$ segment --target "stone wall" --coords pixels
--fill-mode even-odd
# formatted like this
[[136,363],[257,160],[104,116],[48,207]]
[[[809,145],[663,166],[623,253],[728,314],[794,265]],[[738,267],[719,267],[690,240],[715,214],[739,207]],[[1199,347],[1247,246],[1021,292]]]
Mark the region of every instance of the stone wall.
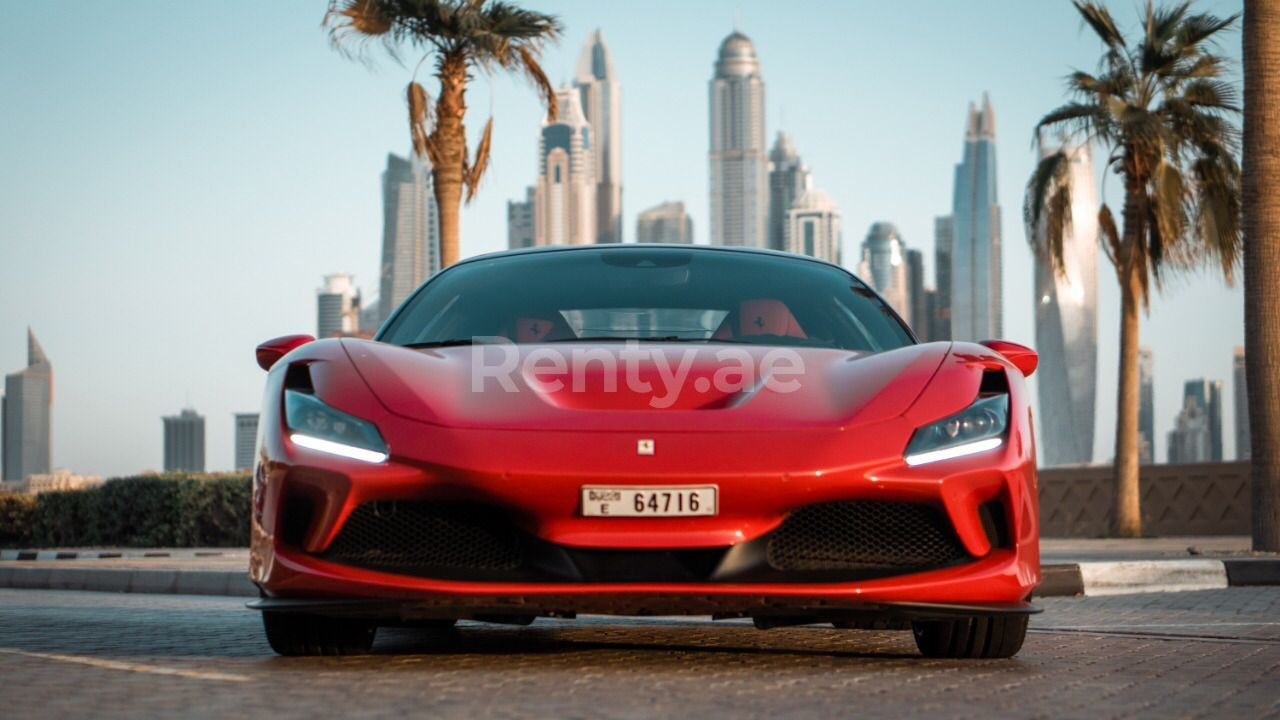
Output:
[[[1248,535],[1250,531],[1250,466],[1248,461],[1177,465],[1144,465],[1140,472],[1142,530],[1145,535]],[[1039,471],[1040,531],[1044,537],[1099,537],[1108,534],[1111,511],[1112,468],[1108,466],[1044,468]]]

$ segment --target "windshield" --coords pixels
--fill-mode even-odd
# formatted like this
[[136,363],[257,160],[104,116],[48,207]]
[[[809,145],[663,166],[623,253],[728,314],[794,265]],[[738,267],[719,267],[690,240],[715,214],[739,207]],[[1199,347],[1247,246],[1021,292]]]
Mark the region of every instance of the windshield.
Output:
[[411,297],[378,338],[385,342],[413,347],[507,340],[519,343],[618,341],[716,342],[819,347],[875,352],[912,344],[911,335],[890,308],[857,279],[839,268],[811,261],[761,254],[682,248],[630,248],[616,247],[510,255],[469,262],[444,271]]

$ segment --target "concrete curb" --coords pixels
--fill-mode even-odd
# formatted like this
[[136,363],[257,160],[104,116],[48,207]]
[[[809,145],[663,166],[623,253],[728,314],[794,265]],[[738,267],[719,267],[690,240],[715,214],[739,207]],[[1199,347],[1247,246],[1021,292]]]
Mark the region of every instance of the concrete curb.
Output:
[[175,594],[257,597],[259,592],[243,571],[173,570],[23,567],[0,567],[0,588]]
[[[1043,581],[1035,593],[1035,597],[1095,596],[1213,589],[1237,586],[1280,585],[1280,558],[1243,558],[1219,560],[1202,559],[1125,561],[1043,565]],[[0,588],[209,595],[257,598],[258,592],[244,571],[24,567],[0,565]]]
[[1280,585],[1280,558],[1234,558],[1230,559],[1197,559],[1083,562],[1072,564],[1044,565],[1042,583],[1035,593],[1035,597],[1093,596],[1201,590],[1239,586]]
[[229,550],[182,550],[150,551],[140,550],[134,551],[112,550],[82,551],[54,550],[0,550],[0,561],[35,561],[58,560],[109,559],[162,558],[188,558],[219,557],[243,551]]

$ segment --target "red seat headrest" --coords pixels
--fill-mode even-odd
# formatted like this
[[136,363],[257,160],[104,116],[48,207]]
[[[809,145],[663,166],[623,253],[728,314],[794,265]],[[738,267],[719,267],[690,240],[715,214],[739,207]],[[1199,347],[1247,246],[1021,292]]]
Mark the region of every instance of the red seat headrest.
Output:
[[753,299],[740,302],[738,314],[738,336],[768,335],[803,338],[807,336],[790,310],[784,303],[775,299]]

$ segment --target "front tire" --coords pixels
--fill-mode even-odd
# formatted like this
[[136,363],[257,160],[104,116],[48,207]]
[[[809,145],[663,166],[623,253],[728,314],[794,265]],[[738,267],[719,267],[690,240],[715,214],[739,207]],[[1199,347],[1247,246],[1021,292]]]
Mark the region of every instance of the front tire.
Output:
[[982,616],[949,620],[927,621],[916,621],[912,623],[913,634],[918,648],[926,657],[958,659],[991,659],[1012,657],[1021,649],[1026,635],[1029,617],[1025,615],[1011,616]]
[[325,617],[298,613],[287,613],[266,611],[262,613],[265,633],[269,644],[276,653],[286,656],[351,655],[367,654],[371,649],[376,632],[376,625],[363,620]]

